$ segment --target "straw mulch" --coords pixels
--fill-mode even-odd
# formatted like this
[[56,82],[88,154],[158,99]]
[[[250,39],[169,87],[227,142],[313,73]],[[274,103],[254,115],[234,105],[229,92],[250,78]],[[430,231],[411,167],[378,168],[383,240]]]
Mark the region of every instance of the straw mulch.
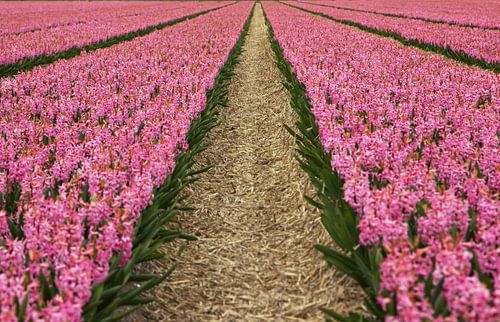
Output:
[[[154,289],[153,294],[161,300],[147,307],[141,313],[141,319],[171,321],[249,321],[270,320],[275,321],[324,320],[324,315],[317,309],[323,305],[343,312],[361,307],[361,291],[347,278],[326,265],[320,254],[312,246],[317,243],[329,243],[330,239],[325,233],[319,220],[319,213],[307,204],[303,198],[304,193],[313,194],[308,179],[293,158],[295,143],[282,125],[294,123],[294,114],[289,105],[289,95],[281,84],[280,74],[274,63],[262,10],[258,4],[252,21],[240,61],[230,85],[229,106],[221,109],[221,124],[212,131],[207,138],[209,149],[198,156],[198,165],[215,164],[214,168],[202,175],[202,179],[187,189],[187,204],[196,207],[197,211],[181,213],[179,220],[182,229],[199,237],[199,241],[189,243],[183,253],[154,264],[154,269],[161,272],[174,262],[178,263],[177,269],[167,281]],[[176,253],[171,245],[163,250],[169,254]]]

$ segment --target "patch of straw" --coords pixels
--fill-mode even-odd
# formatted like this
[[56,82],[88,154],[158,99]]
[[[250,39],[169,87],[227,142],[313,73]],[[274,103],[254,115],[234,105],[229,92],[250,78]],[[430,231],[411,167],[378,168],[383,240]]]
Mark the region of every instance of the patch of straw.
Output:
[[[318,212],[304,201],[303,195],[313,193],[308,177],[299,167],[293,156],[295,147],[294,140],[283,127],[283,123],[290,125],[295,122],[295,116],[289,104],[289,95],[281,83],[281,75],[274,63],[275,58],[270,46],[261,6],[257,5],[240,61],[230,85],[229,106],[220,109],[221,124],[212,130],[207,139],[210,148],[198,156],[198,165],[215,164],[214,168],[203,175],[201,180],[187,188],[187,204],[197,208],[195,212],[182,213],[179,219],[182,230],[199,236],[199,241],[191,242],[183,253],[154,263],[152,269],[162,272],[176,260],[178,267],[166,282],[154,289],[153,294],[162,300],[148,306],[139,314],[134,316],[132,320],[181,321],[265,321],[323,321],[325,316],[318,309],[324,306],[343,312],[350,310],[361,310],[362,293],[350,279],[329,267],[313,246],[318,243],[327,244],[331,242],[321,225]],[[162,249],[168,254],[175,254],[176,248],[171,245]]]

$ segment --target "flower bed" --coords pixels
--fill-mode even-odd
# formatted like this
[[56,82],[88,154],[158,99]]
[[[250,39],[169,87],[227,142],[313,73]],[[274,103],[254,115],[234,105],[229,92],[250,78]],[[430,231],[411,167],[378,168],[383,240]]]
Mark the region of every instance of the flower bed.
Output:
[[119,16],[124,17],[135,15],[144,15],[152,12],[152,7],[162,10],[167,9],[175,9],[183,6],[182,3],[148,2],[147,3],[134,1],[126,2],[115,1],[97,2],[37,1],[35,2],[4,2],[0,3],[0,35],[28,33],[29,32],[57,27],[64,26],[110,20],[114,19]]
[[306,3],[295,3],[294,1],[293,5],[298,7],[324,14],[336,19],[349,21],[360,24],[364,26],[378,30],[396,33],[404,39],[408,41],[417,41],[421,43],[436,46],[479,59],[486,61],[488,63],[500,63],[500,30],[486,30],[482,28],[471,28],[445,24],[437,24],[424,21],[378,15],[371,13],[352,11]]
[[[129,261],[133,247],[141,248],[138,239],[147,238],[144,234],[136,235],[133,243],[136,222],[143,209],[154,200],[154,205],[168,203],[172,196],[156,189],[174,169],[177,156],[187,148],[187,134],[190,126],[207,104],[206,91],[214,86],[214,80],[236,42],[251,8],[252,3],[241,3],[122,44],[64,61],[1,81],[0,148],[7,153],[0,155],[0,287],[0,320],[15,321],[18,317],[56,321],[80,321],[84,305],[92,298],[90,310],[101,304],[98,299],[107,297],[117,290],[91,287],[107,279],[109,270],[116,270],[117,260],[130,272]],[[161,213],[156,207],[140,223],[142,228],[150,222],[159,225],[155,220]],[[125,273],[117,272],[112,278],[120,280]],[[198,134],[192,134],[191,143],[199,140]],[[115,298],[111,298],[110,310],[116,306]],[[158,192],[161,200],[155,199],[151,192]],[[163,235],[160,242],[172,237]],[[178,178],[168,177],[175,183]],[[137,261],[149,260],[141,257]],[[128,301],[130,305],[139,303]]]
[[[97,8],[86,17],[75,16],[73,23],[67,22],[48,28],[44,26],[36,27],[31,32],[26,32],[5,34],[0,36],[0,65],[11,64],[25,59],[50,55],[74,48],[79,48],[94,43],[104,41],[111,38],[140,30],[199,12],[225,5],[217,2],[187,2],[183,4],[167,2],[154,6],[137,7],[137,5],[128,10],[117,10],[111,11],[105,7],[101,9]],[[47,13],[43,11],[37,13],[31,19],[36,21],[42,19],[46,21],[45,17]],[[63,15],[65,11],[57,13]],[[66,5],[72,6],[71,2]],[[28,28],[33,29],[33,25]]]
[[[299,144],[303,168],[310,174],[319,191],[320,201],[311,201],[324,210],[323,223],[345,254],[320,246],[328,261],[354,278],[367,290],[367,308],[379,319],[409,321],[429,319],[496,321],[500,317],[499,302],[499,192],[500,185],[498,124],[500,109],[499,75],[467,67],[437,55],[433,55],[276,3],[263,3],[277,41],[298,80],[289,72],[288,78],[296,110],[301,114]],[[334,317],[343,319],[334,312],[327,311]],[[304,83],[305,89],[301,97],[302,88],[298,82]],[[286,72],[286,63],[280,67]],[[309,111],[306,94],[310,100]]]
[[320,4],[329,5],[351,9],[370,11],[386,14],[398,15],[411,18],[427,20],[435,22],[454,24],[465,26],[489,28],[500,28],[499,19],[499,11],[494,9],[498,7],[498,2],[495,0],[476,1],[464,0],[422,0],[415,1],[399,0],[378,0],[374,1],[358,0],[345,0],[325,1],[322,0],[313,2]]

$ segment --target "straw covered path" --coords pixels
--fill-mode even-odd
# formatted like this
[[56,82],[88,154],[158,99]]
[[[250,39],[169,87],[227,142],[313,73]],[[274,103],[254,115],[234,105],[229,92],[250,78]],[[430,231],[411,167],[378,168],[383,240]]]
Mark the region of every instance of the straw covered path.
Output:
[[248,321],[271,320],[276,321],[323,320],[324,316],[317,308],[325,306],[343,311],[359,306],[360,294],[348,278],[330,269],[312,245],[329,241],[319,221],[319,214],[304,201],[303,194],[309,193],[308,178],[293,158],[295,143],[283,127],[283,123],[294,124],[294,115],[289,103],[289,96],[281,83],[281,74],[275,65],[261,6],[257,4],[240,60],[229,87],[229,106],[219,109],[221,124],[212,130],[206,139],[209,149],[197,157],[197,165],[215,164],[214,168],[203,174],[201,180],[187,188],[187,204],[196,207],[197,211],[182,213],[179,219],[182,230],[196,235],[200,240],[189,243],[182,254],[154,264],[157,270],[164,270],[175,260],[179,265],[167,281],[154,289],[153,294],[161,299],[141,313],[148,320],[181,321]]

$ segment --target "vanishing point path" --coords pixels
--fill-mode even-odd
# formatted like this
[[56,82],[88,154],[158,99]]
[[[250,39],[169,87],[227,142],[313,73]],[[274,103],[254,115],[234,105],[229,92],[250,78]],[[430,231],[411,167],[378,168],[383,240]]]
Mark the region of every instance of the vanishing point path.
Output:
[[[289,103],[288,93],[282,85],[281,75],[275,64],[261,5],[257,4],[244,46],[229,87],[229,105],[219,109],[221,124],[210,132],[205,141],[210,147],[196,158],[199,165],[214,164],[214,168],[203,174],[201,180],[187,188],[187,204],[196,207],[197,211],[181,213],[179,220],[182,230],[198,236],[199,241],[189,243],[183,254],[170,259],[178,263],[177,268],[168,280],[153,291],[160,300],[147,308],[142,314],[147,320],[180,321],[269,321],[325,320],[319,308],[325,306],[342,311],[359,306],[360,294],[349,279],[328,266],[313,246],[317,243],[328,243],[330,239],[323,230],[319,215],[302,197],[308,190],[309,179],[293,158],[295,143],[282,124],[294,124],[294,115]],[[154,264],[159,271],[170,266],[170,262]],[[176,252],[169,248],[169,254]]]

